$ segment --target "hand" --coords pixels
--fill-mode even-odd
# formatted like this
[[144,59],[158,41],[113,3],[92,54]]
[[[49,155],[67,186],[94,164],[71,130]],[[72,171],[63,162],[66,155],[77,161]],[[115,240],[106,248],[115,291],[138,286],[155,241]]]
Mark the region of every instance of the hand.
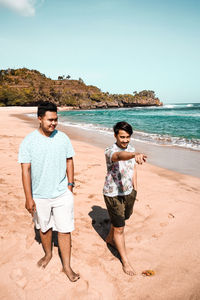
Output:
[[146,160],[147,156],[143,154],[139,153],[138,153],[136,154],[135,155],[135,160],[137,164],[144,164],[142,163],[146,162]]
[[73,186],[69,185],[68,188],[73,194]]
[[36,205],[33,199],[28,199],[30,200],[26,200],[25,207],[32,216],[33,216],[36,211]]

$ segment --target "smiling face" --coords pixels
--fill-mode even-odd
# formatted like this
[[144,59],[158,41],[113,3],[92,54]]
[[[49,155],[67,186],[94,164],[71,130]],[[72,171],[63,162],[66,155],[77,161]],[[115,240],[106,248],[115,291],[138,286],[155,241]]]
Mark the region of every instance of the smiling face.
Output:
[[40,124],[40,131],[43,135],[50,136],[55,129],[58,123],[58,117],[56,112],[47,111],[43,117],[40,117],[39,115],[38,119]]
[[131,136],[130,135],[130,134],[123,130],[119,130],[119,133],[116,135],[115,133],[116,143],[120,148],[125,149],[126,149],[130,141]]

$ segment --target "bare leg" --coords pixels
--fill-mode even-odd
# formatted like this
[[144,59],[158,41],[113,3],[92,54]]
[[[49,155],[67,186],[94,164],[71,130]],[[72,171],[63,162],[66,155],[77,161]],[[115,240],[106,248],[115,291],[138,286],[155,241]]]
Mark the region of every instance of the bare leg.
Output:
[[77,281],[80,277],[79,274],[77,274],[72,270],[70,265],[71,253],[71,234],[69,233],[62,233],[58,232],[58,242],[62,260],[63,268],[63,270],[69,279],[69,280],[73,282]]
[[124,231],[124,227],[113,227],[114,239],[114,240],[116,247],[120,254],[122,262],[122,267],[124,272],[129,275],[132,276],[136,274],[129,262],[127,257],[125,244]]
[[40,235],[44,252],[45,252],[45,256],[38,261],[38,266],[45,268],[51,259],[52,257],[52,231],[50,228],[48,231],[44,233],[40,230]]
[[108,234],[105,241],[107,242],[105,243],[107,243],[115,247],[116,247],[114,240],[114,228],[112,224],[111,224],[109,233]]

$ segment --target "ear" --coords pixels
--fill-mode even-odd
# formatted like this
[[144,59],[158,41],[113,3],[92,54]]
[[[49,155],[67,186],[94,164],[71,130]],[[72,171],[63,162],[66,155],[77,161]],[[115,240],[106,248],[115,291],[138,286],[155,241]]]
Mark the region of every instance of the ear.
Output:
[[38,118],[39,123],[41,124],[42,118],[40,115]]

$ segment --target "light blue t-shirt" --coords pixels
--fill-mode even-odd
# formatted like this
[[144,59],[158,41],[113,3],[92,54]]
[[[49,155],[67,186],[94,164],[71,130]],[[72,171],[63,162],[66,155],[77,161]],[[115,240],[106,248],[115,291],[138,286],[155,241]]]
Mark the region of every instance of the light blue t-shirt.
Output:
[[66,174],[66,169],[67,161],[66,159],[74,156],[74,151],[71,143],[68,137],[65,133],[56,130],[52,133],[50,137],[43,136],[38,130],[36,130],[26,136],[22,142],[19,149],[18,162],[21,163],[31,163],[32,194],[33,198],[54,198],[59,196],[67,191],[68,185],[68,180]]

